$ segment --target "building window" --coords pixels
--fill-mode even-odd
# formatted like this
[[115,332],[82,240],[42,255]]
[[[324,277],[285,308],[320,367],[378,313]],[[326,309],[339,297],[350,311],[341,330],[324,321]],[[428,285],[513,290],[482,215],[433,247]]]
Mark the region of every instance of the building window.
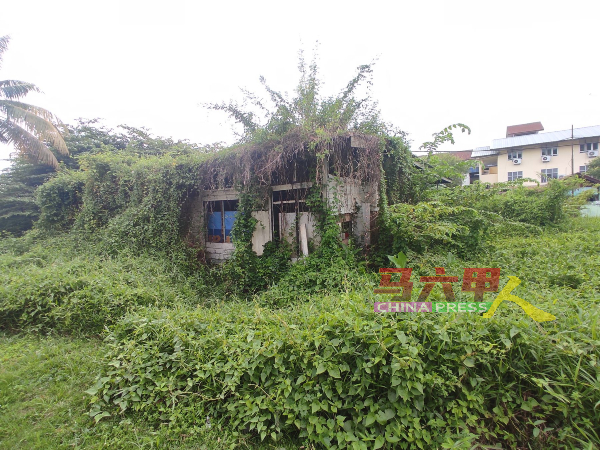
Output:
[[579,172],[582,173],[586,173],[588,169],[588,166],[586,165],[582,166],[579,166]]
[[521,159],[522,157],[522,151],[513,151],[508,153],[508,160]]
[[542,169],[541,172],[541,181],[542,183],[546,183],[550,177],[551,178],[558,179],[558,168],[555,168],[551,169]]
[[521,171],[517,171],[513,172],[508,172],[508,181],[515,181],[515,180],[523,178],[523,172]]
[[557,147],[553,147],[551,148],[542,148],[542,156],[556,156],[558,155],[558,151]]
[[207,222],[207,242],[218,243],[231,243],[231,233],[237,212],[238,202],[237,200],[223,200],[221,201],[210,201],[205,203]]
[[584,153],[588,151],[597,150],[599,149],[599,145],[597,142],[595,143],[580,144],[580,153]]

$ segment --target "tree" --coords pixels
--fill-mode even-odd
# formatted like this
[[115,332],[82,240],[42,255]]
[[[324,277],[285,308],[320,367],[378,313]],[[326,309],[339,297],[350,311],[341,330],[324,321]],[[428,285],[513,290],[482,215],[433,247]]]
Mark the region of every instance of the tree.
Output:
[[[372,100],[369,90],[374,63],[358,66],[356,74],[338,94],[326,97],[321,94],[321,81],[319,77],[316,50],[311,64],[307,64],[302,49],[299,53],[298,69],[300,73],[300,78],[291,98],[286,94],[273,89],[262,75],[260,81],[267,95],[267,100],[242,88],[244,99],[241,105],[233,100],[229,102],[204,104],[206,108],[225,112],[236,123],[243,127],[243,131],[237,134],[240,142],[254,142],[274,138],[279,138],[294,130],[298,130],[305,134],[330,135],[351,130],[374,134],[397,134],[402,132],[393,129],[381,120],[377,103]],[[366,84],[366,91],[363,96],[359,96],[359,89]]]
[[429,171],[431,175],[436,182],[443,178],[451,179],[453,186],[461,186],[465,175],[469,172],[469,168],[473,165],[473,161],[464,161],[449,153],[440,153],[438,154],[431,155],[423,159],[429,164]]
[[39,208],[35,201],[35,190],[49,178],[54,170],[47,165],[35,164],[28,161],[22,156],[18,156],[13,164],[7,169],[0,173],[0,236],[4,231],[18,236],[31,228],[39,216]]
[[[18,152],[34,162],[58,168],[58,162],[55,156],[46,144],[52,145],[60,154],[68,155],[68,149],[58,128],[63,125],[52,113],[42,108],[19,101],[30,92],[40,92],[39,88],[30,83],[16,80],[2,80],[0,84],[0,142],[13,145]],[[9,41],[9,36],[2,36],[0,40],[0,68],[2,63],[3,55],[7,49]]]
[[596,158],[588,165],[588,169],[586,173],[587,175],[600,179],[600,158]]

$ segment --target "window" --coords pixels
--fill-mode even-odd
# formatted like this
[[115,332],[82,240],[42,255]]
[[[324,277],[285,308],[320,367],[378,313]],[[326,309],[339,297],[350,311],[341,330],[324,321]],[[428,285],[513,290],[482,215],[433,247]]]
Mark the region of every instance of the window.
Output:
[[238,205],[238,200],[223,200],[221,201],[210,201],[205,203],[206,208],[207,226],[207,242],[218,243],[231,243],[231,231],[234,223]]
[[588,166],[586,165],[582,166],[579,166],[579,172],[582,173],[586,173],[588,169]]
[[558,179],[558,168],[555,168],[551,169],[542,169],[541,172],[541,181],[542,183],[546,183],[550,177],[551,178]]
[[599,149],[599,145],[597,142],[595,143],[580,144],[580,153],[584,153],[588,151],[597,150]]
[[558,151],[557,147],[552,147],[550,148],[542,148],[542,156],[556,156],[558,155]]
[[521,171],[517,171],[513,172],[508,172],[508,181],[515,181],[515,180],[523,178],[523,172]]
[[508,159],[511,160],[518,159],[522,158],[522,151],[513,151],[508,153]]

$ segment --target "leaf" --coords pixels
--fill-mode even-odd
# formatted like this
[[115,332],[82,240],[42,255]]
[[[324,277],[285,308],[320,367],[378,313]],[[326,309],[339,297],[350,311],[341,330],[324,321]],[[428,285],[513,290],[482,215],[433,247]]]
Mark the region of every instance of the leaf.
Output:
[[470,367],[474,367],[475,363],[473,358],[469,357],[467,358],[465,358],[465,360],[463,362],[465,366]]
[[101,419],[105,417],[109,417],[110,415],[108,412],[104,411],[94,416],[95,423],[98,423]]
[[336,367],[328,369],[328,372],[330,376],[336,378],[340,378],[340,372],[338,368]]
[[407,342],[407,338],[404,332],[402,331],[397,331],[396,334],[396,336],[401,344],[405,344]]
[[379,411],[377,416],[377,420],[380,422],[384,422],[388,421],[394,417],[396,413],[391,409],[389,408],[384,411]]
[[395,268],[404,268],[406,264],[407,259],[406,255],[402,252],[400,252],[395,256],[393,256],[387,255],[388,259],[397,267]]
[[374,414],[373,413],[369,413],[366,418],[365,421],[365,426],[368,426],[375,422],[376,418]]
[[324,364],[323,363],[319,363],[316,373],[317,375],[322,373],[326,371],[326,368]]
[[536,439],[538,437],[540,433],[540,429],[536,427],[536,428],[533,429],[533,435]]
[[375,440],[375,441],[373,449],[375,450],[380,448],[385,444],[385,440],[383,436],[378,436]]
[[521,331],[518,328],[514,327],[512,327],[510,331],[510,335],[511,339],[517,334]]

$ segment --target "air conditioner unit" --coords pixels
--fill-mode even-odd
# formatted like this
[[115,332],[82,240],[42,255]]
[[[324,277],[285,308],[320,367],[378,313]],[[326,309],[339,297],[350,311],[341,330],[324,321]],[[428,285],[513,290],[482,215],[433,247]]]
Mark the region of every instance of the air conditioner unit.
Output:
[[542,157],[542,161],[545,162],[549,162],[551,160],[551,156],[549,155],[543,155]]
[[588,151],[588,157],[597,157],[599,152],[597,151],[599,150],[590,150],[592,151]]
[[522,159],[520,158],[516,158],[518,159],[514,159],[513,162],[514,165],[518,165],[522,163]]

